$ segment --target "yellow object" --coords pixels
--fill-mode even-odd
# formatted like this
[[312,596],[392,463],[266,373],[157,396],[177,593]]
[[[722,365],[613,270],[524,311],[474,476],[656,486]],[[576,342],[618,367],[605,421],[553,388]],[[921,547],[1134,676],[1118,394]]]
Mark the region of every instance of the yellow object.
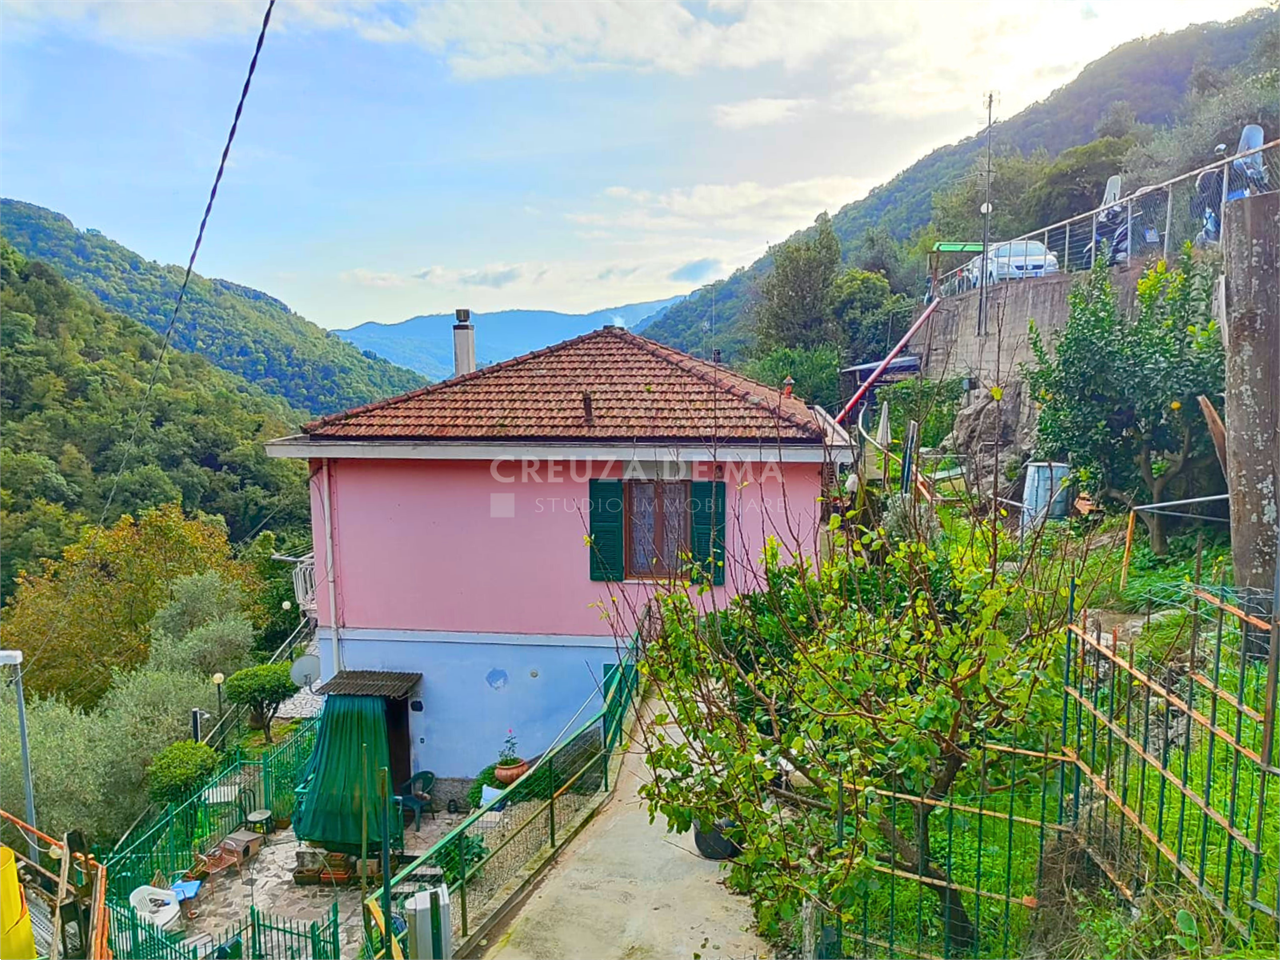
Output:
[[1172,410],[1176,411],[1180,409],[1181,405],[1180,401],[1175,400],[1170,405]]
[[8,960],[33,960],[37,957],[30,916],[18,877],[15,857],[12,850],[6,846],[0,846],[0,956]]

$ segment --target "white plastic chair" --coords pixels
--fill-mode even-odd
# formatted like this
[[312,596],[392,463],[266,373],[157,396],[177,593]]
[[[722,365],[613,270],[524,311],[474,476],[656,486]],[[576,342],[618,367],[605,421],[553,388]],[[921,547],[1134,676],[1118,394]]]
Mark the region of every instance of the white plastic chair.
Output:
[[174,891],[147,885],[143,885],[132,891],[129,897],[129,902],[140,918],[164,930],[175,930],[181,926],[181,913],[180,904]]

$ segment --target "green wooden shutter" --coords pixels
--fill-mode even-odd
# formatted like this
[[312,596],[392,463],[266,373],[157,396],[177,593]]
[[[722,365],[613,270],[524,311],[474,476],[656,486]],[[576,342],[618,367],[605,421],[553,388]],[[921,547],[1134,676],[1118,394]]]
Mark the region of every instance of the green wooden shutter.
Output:
[[696,481],[691,483],[690,496],[690,512],[691,550],[695,567],[691,578],[695,582],[704,582],[705,571],[710,570],[712,585],[723,585],[725,581],[725,481]]
[[625,542],[624,530],[623,483],[619,480],[591,479],[589,483],[590,493],[590,578],[594,581],[622,581],[625,576],[625,564],[624,560]]

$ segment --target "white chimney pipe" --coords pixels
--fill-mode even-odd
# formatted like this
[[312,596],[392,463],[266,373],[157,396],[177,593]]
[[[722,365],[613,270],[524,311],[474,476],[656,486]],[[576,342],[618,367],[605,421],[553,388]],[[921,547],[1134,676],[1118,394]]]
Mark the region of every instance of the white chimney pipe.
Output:
[[454,348],[454,375],[458,376],[476,371],[475,336],[475,328],[471,322],[470,309],[460,308],[455,311],[456,322],[453,328]]

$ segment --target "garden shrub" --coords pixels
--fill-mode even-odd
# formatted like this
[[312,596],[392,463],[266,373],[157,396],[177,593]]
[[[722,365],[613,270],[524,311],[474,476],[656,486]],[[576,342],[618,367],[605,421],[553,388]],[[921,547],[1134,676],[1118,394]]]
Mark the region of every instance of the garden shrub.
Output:
[[171,744],[155,755],[147,771],[148,794],[153,801],[164,803],[181,801],[202,785],[214,772],[218,765],[218,754],[208,744],[185,740]]

